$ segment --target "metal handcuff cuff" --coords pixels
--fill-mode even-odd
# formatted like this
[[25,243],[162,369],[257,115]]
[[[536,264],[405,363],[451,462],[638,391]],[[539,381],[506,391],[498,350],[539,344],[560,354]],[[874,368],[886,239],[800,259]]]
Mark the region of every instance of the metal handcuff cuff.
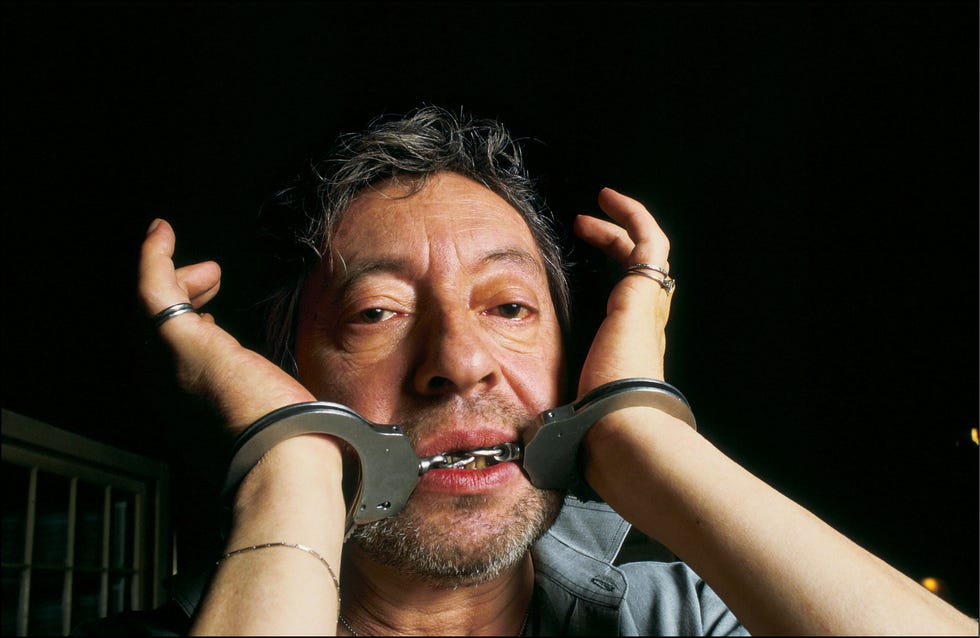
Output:
[[480,456],[500,463],[523,458],[523,467],[533,485],[543,489],[572,489],[582,485],[578,460],[581,441],[590,427],[598,420],[614,411],[631,407],[653,407],[679,419],[696,429],[695,418],[685,397],[674,387],[666,382],[643,378],[631,378],[608,383],[593,390],[578,401],[547,410],[537,415],[528,444],[505,443],[495,447],[448,452],[431,457],[419,458],[401,426],[372,423],[347,406],[328,402],[308,402],[286,406],[261,417],[238,436],[232,448],[232,459],[222,492],[229,499],[246,475],[273,446],[291,437],[306,434],[327,434],[345,441],[357,454],[360,465],[359,481],[349,504],[345,526],[345,539],[357,525],[382,519],[401,510],[424,473],[433,469],[464,468]]

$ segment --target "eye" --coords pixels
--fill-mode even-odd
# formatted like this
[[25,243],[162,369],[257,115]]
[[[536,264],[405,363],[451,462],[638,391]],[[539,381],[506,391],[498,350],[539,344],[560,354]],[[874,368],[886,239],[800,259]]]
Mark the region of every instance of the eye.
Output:
[[380,323],[389,319],[397,314],[393,311],[382,308],[368,308],[357,313],[355,317],[359,322],[371,324]]
[[491,308],[487,313],[496,315],[506,319],[514,319],[514,320],[527,318],[532,312],[530,308],[518,303],[507,303]]

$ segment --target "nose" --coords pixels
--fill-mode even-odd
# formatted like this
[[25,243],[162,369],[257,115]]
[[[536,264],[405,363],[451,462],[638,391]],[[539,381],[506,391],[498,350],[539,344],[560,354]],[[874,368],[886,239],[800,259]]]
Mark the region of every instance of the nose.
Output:
[[466,394],[478,389],[488,389],[500,381],[501,371],[488,334],[483,329],[479,318],[468,312],[453,312],[434,317],[422,328],[420,358],[414,374],[414,388],[420,395],[437,396],[448,394]]

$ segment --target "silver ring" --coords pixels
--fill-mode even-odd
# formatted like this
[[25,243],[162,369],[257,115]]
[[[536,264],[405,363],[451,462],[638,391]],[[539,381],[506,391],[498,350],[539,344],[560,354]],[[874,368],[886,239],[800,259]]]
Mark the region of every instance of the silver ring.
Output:
[[665,277],[669,277],[669,273],[666,269],[656,266],[652,264],[642,263],[638,263],[630,266],[628,268],[629,271],[641,270],[642,269],[647,270],[651,270],[659,273]]
[[627,271],[626,276],[631,275],[640,275],[656,281],[660,285],[662,289],[666,291],[668,295],[672,293],[676,285],[675,279],[667,275],[662,278],[657,277],[649,273],[642,269],[637,269],[631,268]]
[[189,312],[194,312],[195,310],[192,304],[184,302],[172,305],[159,312],[152,318],[155,328],[159,328],[164,323],[170,319],[179,315]]

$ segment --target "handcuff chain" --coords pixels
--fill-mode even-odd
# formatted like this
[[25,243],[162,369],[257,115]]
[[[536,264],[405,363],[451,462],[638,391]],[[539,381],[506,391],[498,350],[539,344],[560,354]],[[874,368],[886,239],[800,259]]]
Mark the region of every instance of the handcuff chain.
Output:
[[495,447],[477,449],[454,452],[449,452],[420,459],[419,470],[420,475],[434,469],[461,469],[475,462],[477,457],[489,458],[499,463],[519,459],[522,455],[522,445],[515,443],[507,442]]

